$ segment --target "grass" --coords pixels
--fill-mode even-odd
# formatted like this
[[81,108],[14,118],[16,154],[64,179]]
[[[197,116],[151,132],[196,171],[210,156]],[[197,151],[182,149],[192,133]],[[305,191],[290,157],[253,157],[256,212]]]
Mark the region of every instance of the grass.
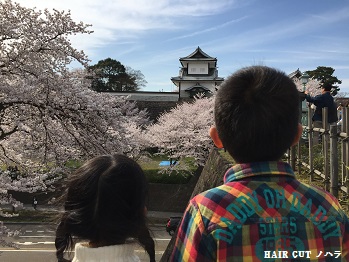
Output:
[[76,169],[80,167],[83,163],[82,161],[78,160],[68,160],[65,164],[65,165],[67,168]]
[[[174,170],[168,169],[159,166],[160,162],[164,160],[168,160],[168,158],[164,156],[157,156],[152,156],[152,157],[146,161],[139,161],[140,166],[141,166],[147,178],[148,182],[153,183],[176,184],[183,184],[188,183],[192,175],[196,171],[197,167],[194,164],[194,159],[190,158],[185,159],[180,161],[184,161],[189,166],[189,170]],[[159,172],[163,170],[165,172]]]
[[[189,167],[189,170],[184,170],[170,171],[163,173],[158,172],[162,170],[166,171],[164,167],[160,167],[159,165],[161,161],[168,160],[168,157],[163,155],[154,154],[149,158],[138,161],[138,162],[142,168],[149,183],[153,183],[176,184],[183,184],[188,183],[191,177],[192,173],[194,173],[197,168],[194,164],[194,159],[188,158],[184,160]],[[71,160],[66,163],[66,166],[72,169],[76,169],[82,165],[82,162],[77,160]]]

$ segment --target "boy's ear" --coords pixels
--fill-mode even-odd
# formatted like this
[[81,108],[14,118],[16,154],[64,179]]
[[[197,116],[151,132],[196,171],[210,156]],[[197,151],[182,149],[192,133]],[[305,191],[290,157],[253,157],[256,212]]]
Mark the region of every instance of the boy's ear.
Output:
[[211,127],[210,130],[210,136],[217,148],[223,148],[223,144],[220,138],[219,137],[217,129],[215,127]]
[[298,130],[293,142],[291,146],[292,146],[296,145],[299,141],[301,137],[303,129],[302,125],[299,123],[298,124]]

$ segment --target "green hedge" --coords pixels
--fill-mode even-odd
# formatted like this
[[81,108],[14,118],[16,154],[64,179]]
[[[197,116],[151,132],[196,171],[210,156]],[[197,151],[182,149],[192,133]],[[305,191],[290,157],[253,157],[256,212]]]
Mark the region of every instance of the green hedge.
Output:
[[146,176],[149,183],[154,183],[175,184],[183,184],[188,183],[192,175],[189,171],[179,171],[179,173],[173,171],[169,174],[159,173],[160,169],[161,168],[153,168],[155,169],[149,168],[143,168],[143,170]]
[[150,161],[142,162],[139,163],[141,166],[146,176],[149,183],[153,183],[176,184],[183,184],[188,183],[191,178],[193,173],[195,172],[197,168],[194,163],[194,159],[190,158],[185,159],[180,161],[185,161],[188,166],[189,166],[189,170],[182,170],[172,171],[169,173],[158,173],[164,168],[159,166],[160,162],[164,160],[168,160],[169,159],[165,156],[154,155]]
[[[159,155],[153,155],[149,161],[143,162],[139,162],[139,163],[143,170],[146,176],[149,183],[153,183],[176,184],[183,184],[188,183],[192,175],[196,171],[197,167],[194,164],[194,160],[190,158],[185,159],[186,163],[190,165],[190,171],[181,171],[177,172],[173,171],[169,173],[158,173],[163,168],[159,166],[160,162],[164,160],[168,160],[167,156]],[[66,166],[72,169],[79,168],[83,163],[77,160],[71,160],[66,163]]]

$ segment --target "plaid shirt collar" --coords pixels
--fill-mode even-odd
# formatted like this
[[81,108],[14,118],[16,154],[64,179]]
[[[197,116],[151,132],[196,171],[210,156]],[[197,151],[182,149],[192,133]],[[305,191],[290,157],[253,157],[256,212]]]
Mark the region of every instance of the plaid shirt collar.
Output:
[[295,175],[291,167],[288,163],[275,161],[273,162],[263,162],[247,163],[239,164],[235,165],[226,172],[224,176],[224,183],[231,182],[245,178],[250,177],[258,176],[273,175],[283,175],[295,177]]

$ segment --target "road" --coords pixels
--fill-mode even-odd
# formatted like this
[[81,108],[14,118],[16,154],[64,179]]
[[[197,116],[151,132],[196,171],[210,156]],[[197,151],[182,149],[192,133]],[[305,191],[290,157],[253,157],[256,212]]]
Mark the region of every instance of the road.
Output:
[[[6,226],[13,230],[21,230],[21,235],[14,237],[6,238],[6,241],[11,241],[18,245],[19,249],[17,249],[10,247],[4,247],[0,246],[0,261],[5,262],[56,262],[54,240],[55,230],[55,226],[46,224],[45,225],[29,224],[11,224]],[[156,261],[159,261],[171,238],[165,230],[163,225],[155,226],[150,227],[155,239],[156,247]],[[135,244],[136,254],[140,257],[141,261],[149,261],[149,258],[142,247]]]

